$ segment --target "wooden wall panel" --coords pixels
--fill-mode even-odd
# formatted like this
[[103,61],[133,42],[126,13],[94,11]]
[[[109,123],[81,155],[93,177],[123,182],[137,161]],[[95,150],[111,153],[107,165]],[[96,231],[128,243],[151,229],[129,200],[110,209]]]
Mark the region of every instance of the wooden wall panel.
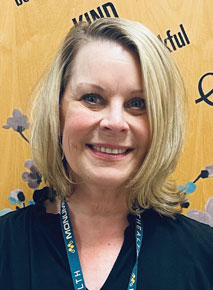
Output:
[[[189,103],[189,116],[185,148],[174,176],[179,184],[184,184],[189,181],[193,181],[206,166],[213,164],[212,150],[213,146],[213,93],[208,97],[209,103],[203,100],[197,104],[195,101],[212,90],[213,86],[213,74],[212,70],[213,58],[212,48],[213,44],[213,5],[211,0],[117,0],[110,2],[90,0],[92,1],[48,0],[31,0],[27,1],[17,0],[11,0],[1,3],[0,32],[0,105],[1,109],[0,120],[0,145],[1,155],[0,170],[1,174],[0,181],[1,190],[0,195],[0,210],[7,208],[14,210],[17,205],[22,208],[23,204],[12,204],[13,199],[8,200],[11,191],[18,189],[24,192],[26,198],[25,205],[31,200],[33,191],[21,177],[22,173],[28,170],[24,166],[25,161],[30,158],[29,146],[19,133],[11,129],[2,128],[11,116],[14,109],[18,109],[22,114],[29,116],[30,95],[37,82],[45,72],[52,60],[58,47],[69,29],[73,24],[73,17],[78,21],[79,15],[83,15],[83,20],[92,15],[88,12],[93,9],[97,12],[97,6],[101,9],[102,13],[106,16],[104,9],[108,9],[108,13],[113,16],[112,6],[115,10],[119,17],[133,19],[141,22],[148,26],[156,35],[160,35],[162,40],[166,39],[170,30],[171,39],[167,44],[178,64],[185,80]],[[207,202],[213,195],[213,179],[207,178],[197,180],[197,190],[191,195],[189,208],[184,211],[185,215],[193,209],[205,212],[205,206]],[[184,39],[185,45],[178,48],[174,34],[177,36],[180,31],[184,38],[182,27],[187,35]],[[202,83],[202,89],[199,93],[198,86],[199,81],[204,74],[207,74]],[[25,129],[22,133],[29,139],[29,130]],[[213,212],[212,214],[212,226],[213,224]]]

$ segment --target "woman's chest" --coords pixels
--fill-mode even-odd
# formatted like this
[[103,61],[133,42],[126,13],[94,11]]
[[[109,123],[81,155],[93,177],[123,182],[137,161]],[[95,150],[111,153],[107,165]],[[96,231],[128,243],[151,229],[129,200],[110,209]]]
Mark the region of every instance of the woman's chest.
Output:
[[86,286],[90,290],[98,290],[102,288],[113,269],[114,266],[117,260],[123,244],[123,240],[118,241],[110,242],[97,246],[97,242],[95,247],[89,247],[81,248],[79,252],[79,257],[82,270]]

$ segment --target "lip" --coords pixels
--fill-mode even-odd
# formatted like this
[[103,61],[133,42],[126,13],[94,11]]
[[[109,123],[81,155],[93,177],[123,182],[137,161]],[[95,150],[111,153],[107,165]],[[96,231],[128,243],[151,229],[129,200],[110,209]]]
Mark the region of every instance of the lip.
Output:
[[[98,143],[95,143],[91,144],[86,144],[86,147],[91,153],[94,157],[105,161],[120,161],[126,158],[133,150],[132,148],[124,146],[113,145],[109,144]],[[124,153],[116,154],[111,154],[98,151],[94,150],[91,146],[91,145],[97,147],[103,147],[113,149],[130,149],[130,150]]]

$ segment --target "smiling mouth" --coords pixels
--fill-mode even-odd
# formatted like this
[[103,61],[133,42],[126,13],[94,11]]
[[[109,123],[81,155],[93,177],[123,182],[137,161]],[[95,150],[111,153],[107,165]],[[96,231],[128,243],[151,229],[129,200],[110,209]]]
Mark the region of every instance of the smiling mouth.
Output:
[[90,144],[86,144],[89,148],[95,151],[104,153],[109,154],[115,155],[122,154],[126,154],[134,150],[130,148],[129,149],[113,148],[102,147],[96,146]]

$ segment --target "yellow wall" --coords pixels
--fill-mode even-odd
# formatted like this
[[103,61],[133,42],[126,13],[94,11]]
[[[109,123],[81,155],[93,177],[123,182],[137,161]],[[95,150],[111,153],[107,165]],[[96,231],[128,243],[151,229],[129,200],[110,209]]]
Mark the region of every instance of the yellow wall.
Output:
[[[177,50],[172,49],[172,43],[167,39],[167,45],[178,64],[185,80],[189,103],[190,118],[189,116],[187,140],[184,152],[174,175],[180,185],[196,178],[205,166],[213,164],[212,150],[213,146],[213,93],[208,97],[209,103],[202,101],[196,104],[195,100],[201,97],[198,88],[199,79],[205,74],[210,73],[203,79],[202,88],[204,94],[210,92],[213,86],[212,62],[213,58],[212,48],[213,44],[213,7],[212,0],[115,0],[111,2],[94,0],[86,1],[63,0],[59,1],[53,0],[11,0],[1,2],[0,32],[0,105],[1,109],[0,120],[0,145],[1,155],[0,170],[1,174],[0,183],[1,188],[0,197],[0,210],[6,208],[15,209],[17,204],[12,204],[8,199],[10,192],[16,189],[23,191],[26,197],[26,205],[32,198],[33,190],[29,188],[21,176],[24,171],[29,171],[24,166],[25,161],[30,158],[29,146],[19,133],[11,129],[2,128],[11,116],[14,109],[18,109],[25,115],[29,115],[30,95],[34,87],[52,60],[57,49],[73,22],[73,18],[79,19],[79,15],[83,15],[83,20],[86,20],[85,15],[91,16],[90,10],[101,11],[105,17],[107,12],[113,17],[116,11],[120,18],[128,18],[142,22],[163,40],[167,38],[168,29]],[[184,211],[185,215],[191,209],[205,211],[205,205],[209,198],[213,196],[213,179],[209,178],[197,181],[197,191],[190,196],[190,208]],[[178,48],[174,34],[178,35],[180,31],[186,45]],[[22,132],[29,139],[29,129]],[[181,29],[180,24],[186,33],[185,38]]]

